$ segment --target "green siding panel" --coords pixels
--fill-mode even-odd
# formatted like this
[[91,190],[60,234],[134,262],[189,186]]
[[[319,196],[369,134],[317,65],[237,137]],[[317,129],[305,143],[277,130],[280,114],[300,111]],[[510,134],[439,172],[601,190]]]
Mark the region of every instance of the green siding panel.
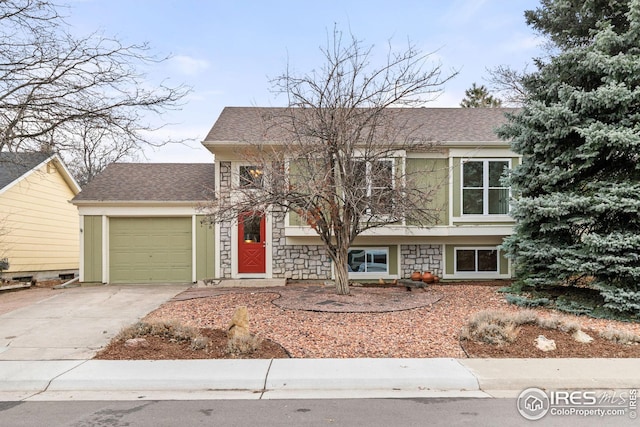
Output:
[[206,216],[196,216],[196,279],[198,280],[215,277],[214,265],[215,249],[215,231],[212,225],[203,222]]
[[451,245],[445,245],[445,270],[446,274],[454,275],[455,271],[455,267],[454,263],[455,259],[455,246]]
[[500,250],[499,254],[500,256],[499,260],[500,264],[499,269],[499,273],[504,275],[509,274],[509,265],[508,260],[505,256],[504,250]]
[[453,158],[452,178],[452,183],[453,187],[452,192],[452,198],[453,196],[452,205],[453,217],[459,217],[462,215],[461,206],[461,158]]
[[110,277],[110,283],[129,283],[192,282],[192,221],[190,216],[185,218],[111,218],[109,235]]
[[84,282],[102,282],[102,216],[84,216],[83,239],[84,251],[83,249],[84,272]]
[[[448,197],[448,174],[449,170],[448,159],[418,158],[407,158],[406,162],[407,166],[407,180],[413,181],[418,189],[425,192],[433,192],[433,196],[428,207],[440,210],[437,221],[434,225],[447,225],[449,216]],[[417,224],[408,224],[411,225],[419,225]]]

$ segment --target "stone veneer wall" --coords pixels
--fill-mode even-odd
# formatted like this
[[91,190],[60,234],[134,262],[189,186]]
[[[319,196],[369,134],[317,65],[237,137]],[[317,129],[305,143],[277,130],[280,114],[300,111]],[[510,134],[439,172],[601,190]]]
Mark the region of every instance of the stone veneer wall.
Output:
[[401,267],[400,267],[402,278],[410,278],[412,272],[417,271],[430,271],[435,275],[442,276],[443,266],[442,245],[400,245]]
[[[232,254],[231,243],[231,236],[232,226],[231,222],[223,221],[220,225],[220,267],[221,271],[218,276],[222,278],[231,278],[232,274],[231,267],[231,258]],[[229,191],[231,187],[231,162],[220,162],[220,187],[221,195]]]
[[273,277],[299,280],[316,279],[331,279],[332,269],[330,259],[322,245],[287,245],[285,234],[285,216],[284,212],[278,211],[273,211],[272,245],[273,244],[272,250],[273,264],[272,271]]

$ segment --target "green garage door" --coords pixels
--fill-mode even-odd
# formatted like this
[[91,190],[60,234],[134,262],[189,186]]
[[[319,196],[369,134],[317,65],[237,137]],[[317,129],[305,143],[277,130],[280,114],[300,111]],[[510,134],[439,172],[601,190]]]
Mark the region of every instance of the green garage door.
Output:
[[191,218],[111,218],[109,224],[109,247],[110,283],[182,282],[192,282],[192,223]]

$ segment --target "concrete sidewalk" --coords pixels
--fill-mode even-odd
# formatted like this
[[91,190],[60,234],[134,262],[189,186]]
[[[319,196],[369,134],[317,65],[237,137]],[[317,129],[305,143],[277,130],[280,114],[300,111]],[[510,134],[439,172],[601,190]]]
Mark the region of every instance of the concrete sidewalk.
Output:
[[0,401],[68,400],[261,399],[353,398],[486,397],[516,397],[522,390],[531,387],[553,390],[564,389],[572,390],[593,389],[621,390],[640,387],[640,364],[636,359],[441,359],[307,359],[136,361],[77,360],[55,361],[0,361]]

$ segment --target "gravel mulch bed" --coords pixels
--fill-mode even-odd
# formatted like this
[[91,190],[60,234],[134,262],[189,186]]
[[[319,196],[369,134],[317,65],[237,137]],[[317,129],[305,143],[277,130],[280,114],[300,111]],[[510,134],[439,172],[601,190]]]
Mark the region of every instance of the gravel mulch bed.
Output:
[[[295,358],[346,358],[383,357],[404,358],[467,357],[459,343],[460,330],[473,314],[486,309],[514,312],[522,309],[506,302],[503,295],[497,292],[501,284],[462,284],[435,284],[423,290],[408,292],[404,289],[352,288],[352,295],[338,298],[332,287],[299,285],[273,288],[194,288],[182,293],[147,316],[146,320],[176,319],[190,326],[225,330],[236,308],[247,305],[252,333],[280,344]],[[546,309],[535,309],[542,316],[557,316],[568,321],[577,321],[586,329],[598,331],[611,327],[640,334],[640,324],[587,318],[552,312]],[[380,312],[382,295],[396,310]],[[350,312],[330,312],[332,306]],[[338,305],[322,301],[338,301]]]

